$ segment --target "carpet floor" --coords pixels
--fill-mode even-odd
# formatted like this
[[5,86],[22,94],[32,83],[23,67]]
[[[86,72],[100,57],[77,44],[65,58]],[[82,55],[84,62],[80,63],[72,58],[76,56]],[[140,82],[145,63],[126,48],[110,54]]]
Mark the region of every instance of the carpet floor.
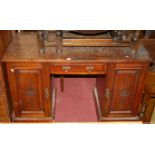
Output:
[[97,122],[97,118],[95,106],[95,102],[93,94],[93,89],[95,85],[95,78],[74,78],[66,77],[68,78],[64,78],[64,92],[61,92],[60,85],[60,80],[59,78],[55,78],[56,90],[57,90],[56,95],[56,102],[55,117],[55,121],[58,122]]

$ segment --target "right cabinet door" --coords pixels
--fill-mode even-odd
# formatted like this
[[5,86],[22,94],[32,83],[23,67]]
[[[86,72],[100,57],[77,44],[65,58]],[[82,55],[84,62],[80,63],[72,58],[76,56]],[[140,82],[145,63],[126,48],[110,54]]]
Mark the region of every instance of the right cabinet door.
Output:
[[115,65],[111,71],[108,71],[112,73],[110,73],[108,86],[105,92],[106,104],[109,106],[105,106],[108,108],[104,110],[107,112],[105,113],[109,115],[109,116],[117,118],[116,116],[117,116],[123,119],[123,117],[125,117],[124,119],[126,119],[130,117],[130,119],[138,119],[138,113],[139,107],[141,100],[144,82],[144,78],[146,67],[146,65],[144,64],[130,64],[132,63],[126,64],[121,63]]

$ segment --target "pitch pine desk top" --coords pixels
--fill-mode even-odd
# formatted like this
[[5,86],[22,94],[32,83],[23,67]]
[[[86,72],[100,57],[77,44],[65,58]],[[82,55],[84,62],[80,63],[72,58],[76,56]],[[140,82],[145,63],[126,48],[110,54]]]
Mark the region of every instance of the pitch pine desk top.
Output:
[[88,61],[95,62],[151,62],[152,60],[149,53],[142,44],[139,50],[136,54],[132,53],[132,52],[131,48],[127,47],[65,47],[63,48],[63,52],[60,54],[56,53],[56,48],[54,47],[50,47],[46,48],[46,50],[44,54],[40,54],[39,52],[39,48],[37,38],[37,34],[35,33],[22,33],[24,34],[16,35],[7,50],[3,58],[2,59],[3,62],[29,62],[27,61],[36,62],[64,62],[68,61],[75,62],[90,62]]

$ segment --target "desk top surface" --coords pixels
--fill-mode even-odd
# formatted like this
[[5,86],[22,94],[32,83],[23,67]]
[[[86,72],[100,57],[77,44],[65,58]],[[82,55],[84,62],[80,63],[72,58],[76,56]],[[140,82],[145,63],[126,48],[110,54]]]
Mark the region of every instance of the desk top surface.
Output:
[[56,53],[56,48],[54,47],[50,47],[46,48],[46,50],[44,54],[40,54],[39,52],[39,48],[36,33],[22,33],[24,34],[17,35],[13,40],[7,50],[2,60],[2,61],[7,62],[25,62],[29,61],[40,62],[64,62],[68,61],[77,62],[81,62],[85,61],[85,62],[89,61],[93,62],[150,62],[151,60],[150,54],[148,52],[142,44],[140,48],[136,54],[132,53],[132,52],[131,48],[127,47],[65,47],[63,48],[63,52],[60,54]]

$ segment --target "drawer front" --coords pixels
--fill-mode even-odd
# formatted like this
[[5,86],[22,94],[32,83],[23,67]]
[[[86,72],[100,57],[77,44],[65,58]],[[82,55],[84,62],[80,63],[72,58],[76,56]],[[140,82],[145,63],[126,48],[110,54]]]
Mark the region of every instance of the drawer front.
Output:
[[56,74],[106,74],[107,69],[107,65],[105,64],[55,64],[51,66],[51,73]]

